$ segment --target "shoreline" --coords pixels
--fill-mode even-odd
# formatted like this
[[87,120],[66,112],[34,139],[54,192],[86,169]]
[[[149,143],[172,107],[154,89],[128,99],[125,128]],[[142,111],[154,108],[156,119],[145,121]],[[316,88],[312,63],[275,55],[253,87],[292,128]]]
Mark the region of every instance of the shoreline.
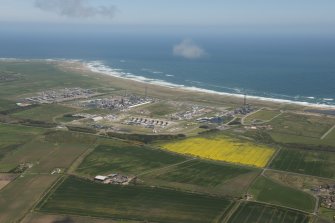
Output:
[[[133,75],[131,74],[127,74],[124,76],[115,69],[106,66],[100,62],[92,61],[94,62],[85,62],[81,61],[84,67],[90,71],[95,73],[102,74],[110,76],[117,78],[139,82],[145,84],[150,84],[158,86],[165,87],[172,89],[179,89],[191,92],[197,92],[232,97],[243,99],[245,95],[225,92],[222,92],[206,89],[201,88],[175,84],[167,82],[162,80],[146,78],[147,77]],[[270,102],[280,104],[292,104],[301,106],[305,107],[309,107],[325,109],[335,109],[335,105],[319,104],[307,102],[299,101],[295,101],[283,99],[262,97],[260,96],[247,95],[248,99],[266,102]]]
[[[243,100],[244,95],[242,94],[223,92],[201,88],[175,84],[167,82],[163,80],[156,79],[152,79],[128,73],[123,73],[116,69],[106,66],[100,61],[87,61],[80,59],[67,59],[63,58],[49,59],[28,59],[6,58],[0,58],[0,61],[7,62],[21,62],[19,61],[28,62],[51,62],[72,65],[72,68],[75,68],[74,65],[78,66],[82,69],[87,72],[91,72],[97,74],[111,77],[123,80],[124,81],[130,81],[147,85],[153,85],[153,86],[166,88],[172,90],[177,90],[190,93],[201,93],[210,95],[223,96]],[[300,101],[286,100],[288,99],[271,98],[259,96],[247,95],[248,100],[267,103],[271,103],[279,105],[295,105],[301,107],[305,107],[317,109],[328,109],[335,110],[335,105],[320,104],[308,102]]]

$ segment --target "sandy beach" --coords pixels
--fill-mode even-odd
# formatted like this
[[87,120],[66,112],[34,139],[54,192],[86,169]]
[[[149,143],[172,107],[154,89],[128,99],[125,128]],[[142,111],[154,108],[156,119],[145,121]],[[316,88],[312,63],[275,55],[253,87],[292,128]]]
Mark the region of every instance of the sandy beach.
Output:
[[[115,70],[105,67],[94,66],[89,62],[85,62],[77,60],[46,60],[50,62],[56,62],[58,66],[64,69],[67,69],[78,72],[83,75],[95,75],[96,77],[105,81],[110,82],[111,87],[126,89],[136,92],[143,95],[146,87],[149,95],[164,98],[178,100],[186,100],[219,105],[222,104],[232,106],[238,106],[242,104],[245,96],[241,94],[235,94],[220,92],[204,89],[173,84],[161,81],[134,76],[123,76]],[[287,109],[299,110],[310,109],[331,110],[335,110],[335,105],[318,104],[314,104],[306,102],[293,101],[280,99],[260,97],[247,95],[247,102],[254,105],[261,106],[266,106]]]

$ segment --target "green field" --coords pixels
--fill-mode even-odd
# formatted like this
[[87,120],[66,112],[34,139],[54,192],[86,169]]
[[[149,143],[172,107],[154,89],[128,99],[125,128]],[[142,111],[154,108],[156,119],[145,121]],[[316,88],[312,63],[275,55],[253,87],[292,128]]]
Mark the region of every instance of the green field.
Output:
[[234,213],[229,220],[228,223],[310,223],[311,217],[301,212],[296,211],[279,207],[267,205],[251,202],[243,202],[239,207]]
[[21,163],[30,163],[34,166],[29,170],[35,173],[50,173],[55,168],[68,168],[73,161],[81,154],[83,153],[93,145],[95,141],[89,137],[78,133],[64,132],[50,132],[45,135],[41,135],[22,145],[14,151],[5,155],[0,162],[0,171],[7,172],[13,169]]
[[320,207],[319,210],[319,212],[323,220],[324,219],[328,221],[326,222],[334,222],[334,218],[333,218],[335,215],[335,211],[334,209],[330,209],[322,207]]
[[246,189],[259,172],[259,170],[231,165],[215,162],[199,160],[190,160],[190,161],[168,168],[150,172],[140,177],[147,184],[151,184],[183,189],[186,190],[193,190],[201,192],[217,194],[229,194],[238,196]]
[[50,131],[48,132],[47,132],[43,135],[45,140],[46,141],[52,143],[56,143],[56,144],[60,143],[69,144],[78,144],[91,145],[96,143],[98,138],[97,136],[93,135],[89,135],[81,133],[68,131]]
[[315,151],[304,150],[290,149],[281,149],[272,162],[270,166],[271,168],[285,171],[311,175],[322,177],[331,178],[335,177],[335,152]]
[[272,119],[281,113],[277,110],[273,110],[263,109],[259,111],[251,115],[250,115],[244,119],[244,123],[247,124],[255,124],[268,121]]
[[56,117],[61,117],[64,115],[63,114],[76,112],[78,110],[76,109],[64,106],[57,104],[44,104],[46,105],[41,105],[37,107],[30,109],[14,113],[10,116],[17,118],[34,120],[39,121],[51,122],[55,122]]
[[315,198],[311,195],[293,188],[282,185],[267,178],[262,176],[260,176],[252,185],[249,192],[252,194],[254,199],[264,202],[293,208],[298,209],[309,212],[312,212],[315,206]]
[[209,186],[214,187],[219,185],[223,182],[227,180],[238,176],[242,174],[250,173],[253,170],[242,167],[225,165],[204,161],[194,160],[174,167],[171,169],[154,174],[155,178],[168,181],[181,183],[185,183],[197,185],[202,186]]
[[1,99],[0,97],[0,112],[3,111],[15,108],[17,107],[15,102],[4,99]]
[[29,127],[16,125],[12,125],[2,124],[0,122],[0,147],[3,145],[21,144],[27,142],[31,140],[35,137],[45,132],[45,130],[40,128]]
[[155,168],[159,168],[181,162],[186,160],[186,158],[182,156],[177,155],[168,153],[160,150],[152,149],[145,147],[113,140],[109,145],[101,145],[96,148],[91,154],[86,157],[77,170],[78,173],[90,176],[93,176],[101,174],[106,174],[116,172],[120,172],[126,174],[140,174],[144,172]]
[[101,184],[73,177],[68,177],[57,189],[47,196],[45,200],[38,205],[38,210],[44,212],[81,215],[89,216],[106,217],[121,219],[130,219],[154,222],[198,222],[200,223],[211,222],[222,215],[233,202],[225,198],[214,197],[171,190],[156,188],[128,186],[108,185]]
[[4,188],[0,192],[0,221],[5,223],[10,222],[19,222],[18,220],[26,213],[27,213],[32,206],[38,201],[43,194],[56,180],[59,176],[37,175],[28,175],[24,177],[19,177],[9,184]]
[[28,62],[0,62],[0,70],[7,70],[18,73],[24,74],[24,78],[19,79],[15,82],[11,82],[1,85],[0,90],[1,98],[5,98],[13,101],[33,95],[38,92],[48,89],[59,88],[79,87],[86,88],[90,88],[94,86],[96,88],[104,85],[104,83],[98,80],[94,77],[90,77],[81,75],[77,73],[73,72],[64,71],[60,69],[54,64],[38,61],[32,61]]
[[16,151],[24,144],[34,139],[38,135],[43,133],[45,131],[42,129],[35,128],[20,126],[16,126],[10,125],[0,124],[0,167],[1,165],[1,160],[5,158],[8,155],[15,152]]
[[157,102],[159,103],[150,104],[144,107],[147,110],[153,115],[156,116],[164,116],[178,111],[177,107],[174,106],[168,103],[164,102]]
[[301,115],[290,113],[283,113],[283,114],[269,123],[274,128],[269,133],[273,139],[277,142],[284,143],[289,143],[315,145],[329,145],[335,147],[335,139],[320,140],[323,134],[327,132],[335,123],[335,119],[327,119],[323,117],[313,116]]
[[55,121],[58,122],[65,122],[63,123],[70,122],[75,120],[79,120],[83,118],[77,117],[67,116],[65,115],[60,117],[55,118]]

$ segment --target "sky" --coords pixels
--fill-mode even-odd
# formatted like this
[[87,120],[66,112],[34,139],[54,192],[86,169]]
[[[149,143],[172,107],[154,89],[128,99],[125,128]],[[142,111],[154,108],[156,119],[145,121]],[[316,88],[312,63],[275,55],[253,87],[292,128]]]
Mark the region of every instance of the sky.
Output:
[[49,0],[0,0],[0,24],[31,24],[32,26],[53,25],[95,25],[149,27],[221,27],[227,29],[232,29],[238,27],[243,27],[250,30],[254,29],[279,29],[282,31],[300,30],[314,32],[331,32],[335,26],[335,0],[167,0]]

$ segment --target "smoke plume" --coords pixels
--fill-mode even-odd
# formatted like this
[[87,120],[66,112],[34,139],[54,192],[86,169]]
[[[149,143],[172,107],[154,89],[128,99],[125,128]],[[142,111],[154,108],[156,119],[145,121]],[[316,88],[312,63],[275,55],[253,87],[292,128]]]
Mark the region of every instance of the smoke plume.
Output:
[[180,43],[174,46],[173,49],[173,54],[176,56],[183,57],[187,59],[198,59],[203,57],[207,55],[207,53],[202,48],[197,45],[190,39],[185,39]]

